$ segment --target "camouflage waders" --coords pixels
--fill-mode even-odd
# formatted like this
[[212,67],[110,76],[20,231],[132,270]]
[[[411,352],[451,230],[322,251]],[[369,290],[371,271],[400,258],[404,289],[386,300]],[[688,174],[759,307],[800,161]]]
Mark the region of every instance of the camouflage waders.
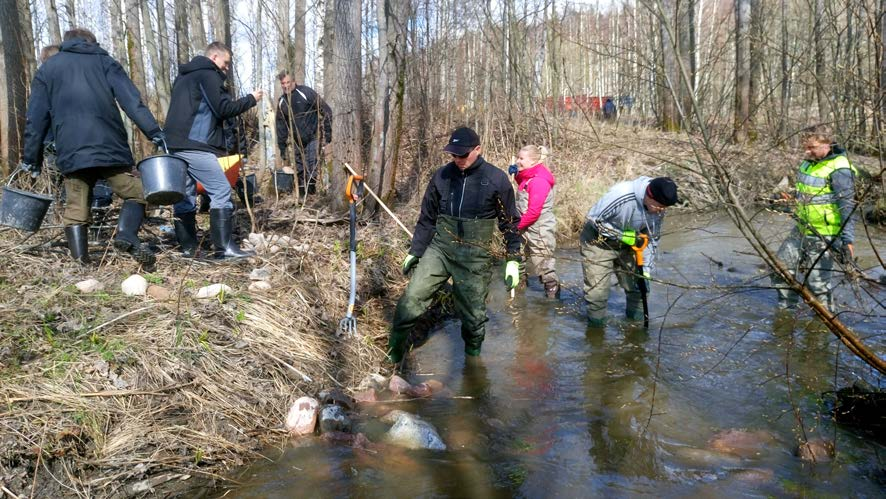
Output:
[[[829,310],[833,311],[833,299],[831,287],[831,279],[833,271],[833,259],[831,251],[827,250],[830,237],[818,236],[803,236],[796,227],[780,247],[777,256],[783,262],[794,277],[803,282],[800,270],[805,268],[807,275],[805,285]],[[791,290],[785,281],[778,274],[773,274],[771,281],[778,293],[778,306],[783,309],[792,308],[797,305],[799,298],[798,294]],[[817,262],[813,268],[808,268],[813,262]]]
[[[539,217],[533,224],[526,228],[523,234],[524,246],[524,252],[529,262],[529,268],[539,279],[545,287],[547,293],[549,289],[555,294],[559,289],[559,279],[556,273],[554,253],[556,246],[556,219],[553,212],[555,190],[552,189],[546,199]],[[529,196],[525,190],[516,192],[516,207],[521,214],[526,212],[528,208]],[[526,264],[521,262],[521,276],[525,276],[527,272]]]
[[493,260],[490,251],[493,233],[497,223],[495,219],[463,219],[442,215],[437,220],[435,236],[416,266],[406,290],[397,305],[389,338],[389,357],[393,363],[399,362],[404,355],[408,337],[418,318],[427,310],[433,296],[451,276],[453,280],[454,305],[461,322],[461,334],[465,344],[465,354],[473,356],[479,355],[485,334],[486,312],[486,300],[493,267]]
[[610,290],[612,274],[615,274],[626,295],[626,317],[631,320],[643,320],[642,298],[636,284],[636,265],[634,252],[630,247],[619,242],[606,240],[599,236],[591,221],[584,224],[580,240],[580,248],[584,280],[584,295],[587,306],[588,322],[594,325],[603,325],[606,320],[606,311]]

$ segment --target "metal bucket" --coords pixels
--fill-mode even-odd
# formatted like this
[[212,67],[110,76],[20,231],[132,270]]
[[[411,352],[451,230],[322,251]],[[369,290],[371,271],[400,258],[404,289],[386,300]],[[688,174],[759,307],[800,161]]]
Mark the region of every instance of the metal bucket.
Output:
[[173,205],[185,197],[185,193],[187,169],[187,163],[182,159],[172,155],[166,154],[149,157],[138,163],[138,169],[141,175],[145,199],[148,203],[156,205]]
[[24,191],[4,186],[2,200],[0,200],[0,225],[3,225],[31,232],[38,230],[53,199],[52,197]]
[[275,171],[274,178],[275,185],[278,192],[283,193],[292,193],[294,186],[294,181],[295,175],[291,173],[287,173],[282,171]]

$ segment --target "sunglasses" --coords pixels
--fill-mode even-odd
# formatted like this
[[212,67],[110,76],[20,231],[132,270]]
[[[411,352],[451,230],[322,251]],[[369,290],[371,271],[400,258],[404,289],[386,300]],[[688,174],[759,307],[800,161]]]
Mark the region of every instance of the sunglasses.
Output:
[[462,159],[467,158],[470,154],[470,152],[467,153],[462,155],[459,155],[451,153],[450,154],[453,158],[457,158]]

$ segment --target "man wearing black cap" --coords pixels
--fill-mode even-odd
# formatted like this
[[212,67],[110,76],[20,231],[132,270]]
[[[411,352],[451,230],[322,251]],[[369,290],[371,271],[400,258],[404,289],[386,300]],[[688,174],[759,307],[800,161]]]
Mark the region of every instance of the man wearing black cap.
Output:
[[641,294],[636,283],[636,265],[633,247],[641,245],[642,238],[648,238],[649,243],[644,252],[644,277],[648,278],[653,266],[666,208],[679,202],[676,184],[668,177],[651,178],[642,176],[634,180],[621,182],[612,187],[589,211],[581,236],[581,249],[584,278],[584,294],[587,305],[588,324],[593,327],[603,327],[606,322],[606,308],[609,295],[611,277],[614,272],[626,294],[626,315],[629,320],[643,320]]
[[404,274],[415,268],[409,285],[397,305],[390,335],[388,355],[392,362],[399,363],[405,353],[409,333],[418,318],[426,311],[436,291],[452,276],[454,304],[462,323],[461,330],[466,355],[478,357],[485,334],[486,300],[494,263],[493,254],[500,251],[500,242],[493,236],[496,223],[505,240],[506,250],[505,283],[512,289],[518,284],[521,238],[516,228],[519,217],[511,184],[505,172],[482,159],[479,136],[470,128],[464,127],[454,130],[444,151],[450,154],[452,160],[435,172],[425,192],[410,251],[403,263]]

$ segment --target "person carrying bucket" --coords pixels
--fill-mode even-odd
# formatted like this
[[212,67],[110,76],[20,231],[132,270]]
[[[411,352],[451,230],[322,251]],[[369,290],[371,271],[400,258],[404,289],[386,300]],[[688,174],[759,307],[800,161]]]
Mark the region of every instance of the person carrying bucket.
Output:
[[452,160],[435,172],[425,192],[409,252],[402,265],[404,275],[414,268],[414,272],[403,296],[398,301],[388,342],[388,358],[395,364],[401,362],[406,351],[409,333],[420,316],[426,311],[434,295],[451,276],[455,309],[461,320],[461,335],[465,344],[465,354],[472,357],[479,356],[485,335],[486,301],[494,263],[493,253],[498,245],[494,233],[495,225],[504,236],[506,248],[505,283],[511,290],[518,285],[521,239],[516,227],[519,216],[516,210],[513,190],[505,172],[485,161],[481,155],[480,139],[474,130],[465,127],[454,130],[444,151],[451,155]]
[[637,281],[637,264],[634,248],[644,248],[641,261],[645,260],[643,279],[647,289],[664,219],[666,208],[679,202],[677,195],[677,185],[668,177],[653,178],[642,176],[632,181],[625,181],[615,184],[589,211],[580,238],[584,284],[584,295],[587,306],[588,325],[592,327],[603,327],[606,323],[606,310],[610,289],[611,276],[615,274],[626,295],[626,317],[630,320],[640,321],[644,319],[643,295]]
[[[544,286],[545,293],[548,298],[555,298],[559,296],[559,279],[556,273],[554,253],[556,246],[556,219],[553,211],[555,179],[543,161],[548,157],[548,150],[544,146],[526,145],[518,153],[516,164],[508,170],[515,174],[515,180],[518,186],[516,196],[517,209],[522,214],[517,226],[525,242],[525,251],[532,271]],[[521,265],[521,279],[526,276],[525,266]]]
[[99,179],[106,179],[113,192],[124,200],[113,245],[116,249],[128,253],[142,265],[151,265],[156,261],[153,252],[139,240],[137,234],[146,215],[142,184],[131,172],[134,162],[118,107],[124,111],[147,137],[157,144],[163,141],[163,131],[149,109],[143,103],[139,92],[120,64],[99,46],[93,33],[85,29],[77,28],[65,32],[59,53],[47,59],[35,73],[28,105],[21,169],[35,176],[41,171],[44,141],[51,128],[57,153],[56,166],[64,178],[66,204],[63,219],[68,246],[73,259],[88,264],[87,225],[90,214],[89,194]]
[[[795,217],[797,223],[779,249],[777,256],[795,277],[802,262],[804,266],[815,265],[810,268],[805,282],[809,289],[830,311],[834,311],[832,284],[833,265],[835,258],[841,262],[850,262],[854,257],[854,232],[856,203],[854,185],[855,169],[850,163],[843,148],[833,143],[833,137],[825,127],[814,127],[803,134],[803,143],[806,158],[799,166],[797,185]],[[772,275],[772,283],[778,294],[778,307],[783,310],[795,307],[799,301],[798,296],[777,273]]]
[[225,155],[224,121],[239,115],[254,107],[265,93],[260,89],[237,100],[231,98],[225,86],[231,55],[230,48],[219,42],[213,42],[206,47],[203,55],[195,56],[190,62],[179,66],[179,73],[174,82],[166,123],[169,150],[172,154],[186,161],[188,165],[185,198],[174,205],[174,229],[183,254],[186,258],[195,256],[198,245],[196,223],[196,181],[202,184],[210,198],[210,232],[216,258],[234,258],[252,256],[253,252],[243,251],[233,239],[233,204],[231,200],[231,187],[224,173],[219,167],[218,156]]

